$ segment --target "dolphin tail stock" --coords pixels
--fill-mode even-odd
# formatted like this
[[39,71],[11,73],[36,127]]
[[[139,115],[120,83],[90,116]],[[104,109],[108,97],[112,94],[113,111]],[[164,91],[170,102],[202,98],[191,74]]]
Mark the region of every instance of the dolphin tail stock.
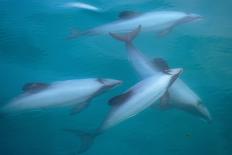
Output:
[[77,38],[81,36],[82,36],[82,32],[78,29],[76,28],[72,28],[70,32],[66,38],[68,40],[76,39]]
[[98,132],[90,132],[84,131],[77,129],[62,129],[65,131],[73,134],[81,138],[80,139],[81,144],[78,151],[77,150],[77,154],[80,154],[85,152],[88,151],[93,144],[95,139],[99,134]]
[[133,43],[131,42],[134,40],[141,30],[142,26],[140,25],[132,31],[128,33],[124,34],[118,34],[109,32],[111,33],[109,33],[110,35],[111,36],[117,40],[125,42],[127,44]]
[[96,32],[91,30],[83,31],[82,31],[77,28],[72,28],[70,33],[69,34],[66,38],[67,40],[71,40],[76,39],[82,36],[88,35],[92,35],[96,34]]

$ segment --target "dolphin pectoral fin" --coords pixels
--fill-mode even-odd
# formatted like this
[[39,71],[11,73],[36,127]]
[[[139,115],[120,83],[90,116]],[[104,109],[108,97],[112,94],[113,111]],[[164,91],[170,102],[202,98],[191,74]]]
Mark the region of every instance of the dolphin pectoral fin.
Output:
[[172,25],[171,27],[169,27],[165,29],[158,32],[158,36],[161,37],[165,36],[173,30],[173,29]]
[[70,115],[74,115],[79,113],[84,109],[88,107],[89,103],[89,101],[87,101],[85,102],[79,103],[72,108],[70,112]]
[[123,11],[119,13],[118,17],[121,19],[129,19],[137,17],[141,15],[142,14],[137,12],[131,11],[130,11],[126,10],[128,11]]
[[159,107],[162,109],[167,109],[171,108],[170,102],[170,98],[168,90],[160,99],[160,102]]

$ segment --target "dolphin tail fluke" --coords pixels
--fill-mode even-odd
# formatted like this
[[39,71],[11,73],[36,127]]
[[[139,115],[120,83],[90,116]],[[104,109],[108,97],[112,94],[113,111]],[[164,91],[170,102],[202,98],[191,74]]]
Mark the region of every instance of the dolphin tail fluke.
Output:
[[84,153],[85,152],[89,150],[89,149],[92,145],[93,144],[96,137],[97,135],[98,137],[98,134],[94,132],[89,132],[83,131],[76,129],[64,129],[64,131],[71,133],[79,137],[80,137],[81,144],[77,153],[78,154]]
[[130,32],[123,35],[121,34],[111,33],[111,32],[109,33],[111,36],[117,40],[122,41],[126,43],[130,43],[134,40],[141,30],[141,26],[140,24],[137,28]]

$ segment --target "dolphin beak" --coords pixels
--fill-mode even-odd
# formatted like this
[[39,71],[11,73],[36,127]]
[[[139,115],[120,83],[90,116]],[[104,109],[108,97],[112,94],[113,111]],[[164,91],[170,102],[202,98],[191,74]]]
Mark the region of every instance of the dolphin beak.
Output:
[[112,86],[113,84],[113,88],[114,87],[122,84],[124,82],[120,80],[115,80],[115,82],[113,82]]
[[203,20],[205,18],[202,16],[197,14],[193,14],[191,15],[194,20]]
[[105,80],[101,80],[101,83],[106,86],[110,88],[113,88],[123,83],[124,82],[120,80],[110,79],[103,79]]
[[197,20],[204,20],[204,17],[199,15],[196,17],[194,18]]

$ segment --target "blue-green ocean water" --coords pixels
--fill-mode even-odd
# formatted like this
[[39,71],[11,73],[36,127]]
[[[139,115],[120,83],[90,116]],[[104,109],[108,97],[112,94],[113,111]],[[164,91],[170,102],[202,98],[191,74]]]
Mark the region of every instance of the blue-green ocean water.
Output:
[[232,29],[231,10],[232,2],[228,0],[215,1],[207,0],[135,0],[93,0],[85,1],[104,9],[105,13],[99,14],[73,9],[66,9],[59,6],[70,1],[66,0],[51,1],[47,0],[0,0],[0,102],[1,106],[20,93],[22,85],[28,82],[39,81],[48,82],[78,78],[101,77],[120,79],[124,81],[122,86],[96,98],[88,109],[75,116],[70,116],[68,108],[34,111],[2,118],[0,120],[0,155],[62,155],[71,154],[77,150],[80,143],[78,137],[62,131],[63,128],[75,128],[89,130],[96,128],[104,118],[109,108],[106,101],[111,97],[121,92],[139,81],[138,76],[128,61],[124,46],[108,36],[82,37],[75,40],[69,40],[65,39],[73,27],[83,30],[117,19],[118,12],[125,10],[134,10],[144,12],[154,10],[173,10],[198,13],[204,16],[204,20],[179,26],[166,36],[161,38],[151,33],[143,33],[136,39],[135,44],[142,52],[150,57],[164,57],[172,67],[184,67],[182,78],[201,98],[210,111],[214,121],[209,124],[193,116],[178,110],[161,111],[152,109],[148,109],[136,116],[116,126],[97,138],[93,146],[85,155],[130,155],[187,155],[232,155],[232,149],[232,84],[231,80],[232,74]]

